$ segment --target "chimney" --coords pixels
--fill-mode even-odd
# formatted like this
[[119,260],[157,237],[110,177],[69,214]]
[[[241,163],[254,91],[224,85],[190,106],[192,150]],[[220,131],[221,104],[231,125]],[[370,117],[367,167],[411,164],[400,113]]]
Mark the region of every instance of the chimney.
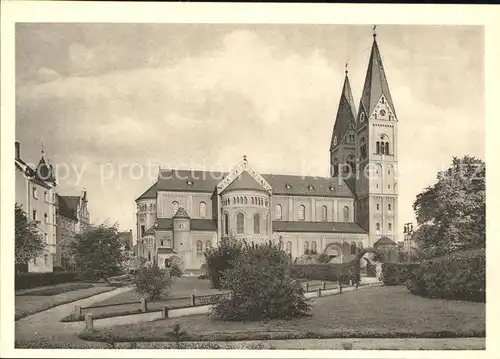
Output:
[[21,142],[17,141],[15,143],[15,158],[16,160],[20,160],[20,143]]

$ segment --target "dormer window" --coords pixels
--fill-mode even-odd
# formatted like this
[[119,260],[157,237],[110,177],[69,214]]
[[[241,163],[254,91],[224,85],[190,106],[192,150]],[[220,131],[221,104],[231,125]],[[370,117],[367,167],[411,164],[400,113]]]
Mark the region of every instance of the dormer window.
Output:
[[308,187],[309,190],[313,190],[314,189],[313,185],[309,184]]
[[361,113],[360,118],[360,122],[364,122],[365,120],[365,114],[363,113]]
[[336,146],[338,141],[338,139],[336,135],[335,134],[333,141],[333,145]]
[[189,180],[186,182],[189,187],[193,186],[193,181]]
[[291,189],[291,184],[287,184],[284,186],[288,189]]
[[334,188],[331,184],[329,187],[329,190],[333,192],[335,190],[335,186]]

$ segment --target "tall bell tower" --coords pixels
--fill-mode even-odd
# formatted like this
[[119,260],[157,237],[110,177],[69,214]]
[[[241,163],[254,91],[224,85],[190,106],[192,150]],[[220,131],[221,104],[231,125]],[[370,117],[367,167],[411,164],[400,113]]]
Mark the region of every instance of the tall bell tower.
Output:
[[375,28],[374,26],[373,42],[362,94],[356,120],[356,161],[359,169],[356,178],[356,222],[366,229],[369,234],[369,245],[371,246],[384,235],[397,243],[398,200],[397,171],[398,158],[397,131],[398,121],[376,38]]

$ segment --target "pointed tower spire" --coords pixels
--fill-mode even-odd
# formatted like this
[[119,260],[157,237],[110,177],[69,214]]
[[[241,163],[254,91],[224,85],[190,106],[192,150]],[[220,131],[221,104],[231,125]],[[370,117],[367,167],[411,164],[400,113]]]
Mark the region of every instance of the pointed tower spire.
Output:
[[363,90],[359,108],[359,116],[363,113],[368,119],[383,96],[385,101],[386,100],[394,116],[396,116],[393,102],[389,88],[380,53],[376,39],[376,25],[373,26],[373,43],[367,71]]
[[346,62],[345,69],[345,76],[343,88],[340,99],[334,127],[331,141],[331,145],[330,150],[339,143],[346,134],[351,124],[355,125],[356,114],[356,110],[352,93],[348,76],[348,69],[347,71],[348,62]]

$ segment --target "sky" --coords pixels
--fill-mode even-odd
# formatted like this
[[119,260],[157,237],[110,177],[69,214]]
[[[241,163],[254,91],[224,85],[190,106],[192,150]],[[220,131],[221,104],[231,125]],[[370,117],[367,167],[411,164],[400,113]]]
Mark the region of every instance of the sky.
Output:
[[[88,191],[89,209],[93,222],[118,222],[121,230],[135,229],[135,199],[155,182],[160,167],[230,171],[246,153],[250,165],[261,173],[272,173],[329,176],[329,145],[343,83],[346,60],[355,103],[358,108],[372,44],[372,25],[123,24],[17,23],[16,29],[16,140],[21,141],[21,156],[27,163],[37,163],[42,146],[46,156],[57,169],[58,181],[57,191],[63,195],[76,195],[84,188]],[[377,39],[398,119],[398,139],[399,233],[406,222],[415,221],[412,205],[417,194],[436,181],[437,172],[450,166],[453,156],[470,155],[485,159],[484,88],[484,28],[477,26],[385,26],[377,26]]]

